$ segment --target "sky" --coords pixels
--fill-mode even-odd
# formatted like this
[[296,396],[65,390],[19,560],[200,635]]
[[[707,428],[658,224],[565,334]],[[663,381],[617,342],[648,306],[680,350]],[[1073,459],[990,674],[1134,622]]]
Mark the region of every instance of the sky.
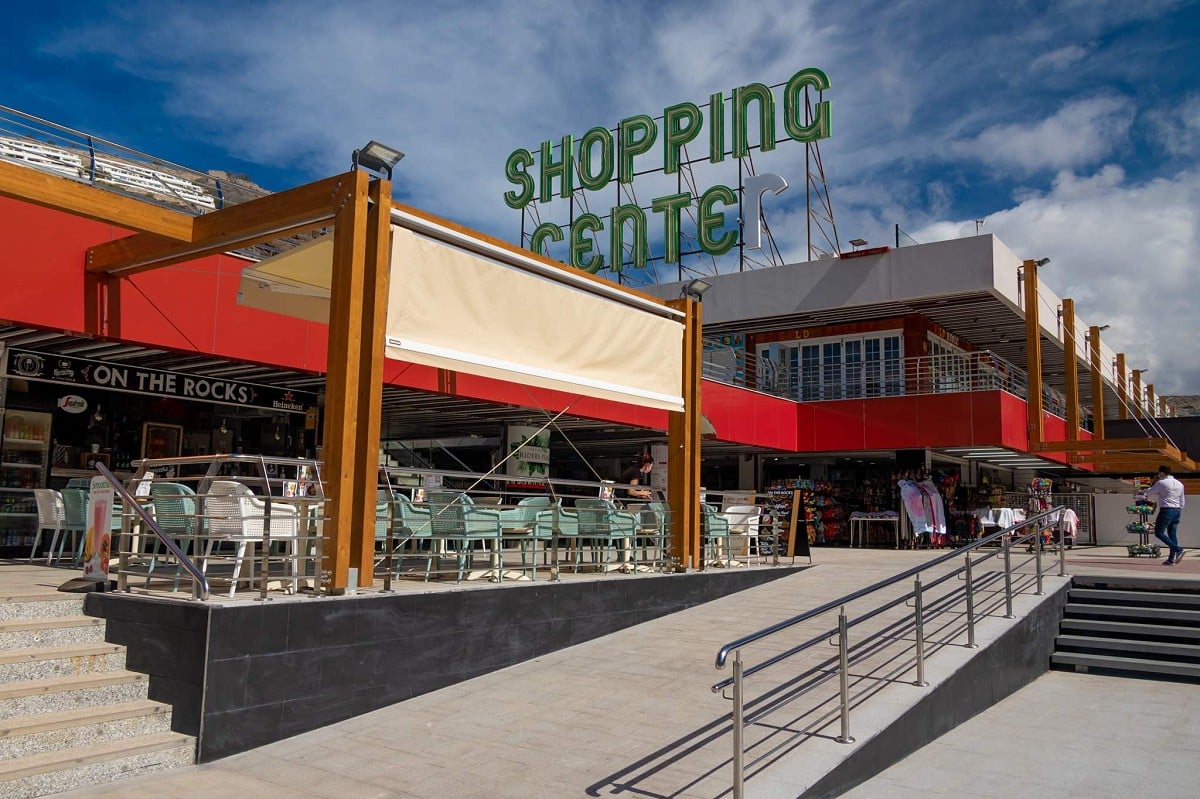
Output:
[[[0,37],[0,104],[199,170],[244,173],[268,189],[281,190],[346,170],[353,150],[372,138],[406,151],[394,174],[396,199],[512,242],[520,238],[522,214],[503,203],[508,154],[642,113],[654,117],[678,102],[706,103],[710,95],[754,82],[781,84],[802,68],[817,67],[830,79],[831,135],[819,148],[841,248],[852,238],[893,244],[897,225],[907,239],[923,243],[992,232],[1022,258],[1052,258],[1040,277],[1089,324],[1109,324],[1103,338],[1163,394],[1200,394],[1200,360],[1191,340],[1200,300],[1200,56],[1200,0],[1067,0],[1063,2],[773,1],[496,0],[485,2],[120,2],[63,3],[48,1],[9,7]],[[768,222],[785,262],[806,260],[803,145],[788,142],[755,157],[755,169],[784,175],[792,188],[766,201]],[[728,165],[695,169],[700,188],[737,182]],[[637,180],[641,204],[665,193],[662,175]],[[602,215],[614,202],[610,188],[588,207]]]

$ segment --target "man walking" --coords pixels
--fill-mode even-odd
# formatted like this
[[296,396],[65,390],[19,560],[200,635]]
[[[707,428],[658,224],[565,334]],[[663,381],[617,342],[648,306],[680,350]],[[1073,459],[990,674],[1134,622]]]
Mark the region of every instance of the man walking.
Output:
[[1185,502],[1184,488],[1181,482],[1172,476],[1170,466],[1159,466],[1157,480],[1146,492],[1147,499],[1155,499],[1158,504],[1158,511],[1155,523],[1155,536],[1169,547],[1169,555],[1164,564],[1169,566],[1177,563],[1184,557],[1184,549],[1178,545],[1177,530]]

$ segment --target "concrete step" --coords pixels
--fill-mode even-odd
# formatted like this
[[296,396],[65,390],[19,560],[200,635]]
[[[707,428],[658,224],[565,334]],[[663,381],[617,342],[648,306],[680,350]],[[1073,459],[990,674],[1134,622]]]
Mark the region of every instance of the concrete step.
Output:
[[170,732],[160,732],[122,740],[98,742],[88,745],[17,758],[0,764],[0,794],[8,799],[27,799],[160,770],[194,763],[195,739],[191,736]]
[[0,761],[61,749],[83,746],[96,742],[170,731],[171,719],[171,706],[146,699],[77,709],[0,720]]
[[83,615],[84,594],[23,595],[14,594],[3,597],[0,603],[0,622],[22,619],[35,619]]
[[1116,604],[1134,606],[1167,606],[1200,609],[1200,594],[1151,591],[1123,590],[1073,587],[1069,591],[1069,601],[1090,604]]
[[103,619],[85,616],[64,616],[58,617],[28,619],[0,622],[0,651],[22,648],[97,643],[104,641],[105,623]]
[[120,645],[101,642],[89,644],[52,647],[37,647],[0,651],[0,683],[121,670],[125,667],[125,648]]
[[1065,617],[1094,617],[1116,619],[1135,619],[1143,622],[1154,621],[1170,622],[1179,625],[1193,625],[1200,626],[1200,610],[1190,610],[1171,608],[1155,608],[1075,603],[1069,601],[1064,610]]
[[22,716],[145,699],[148,691],[148,675],[122,670],[66,677],[58,677],[19,681],[0,684],[0,719],[9,719]]
[[1142,658],[1072,652],[1055,652],[1051,658],[1051,664],[1059,666],[1073,666],[1078,670],[1098,669],[1200,679],[1200,664],[1175,662]]
[[1146,641],[1083,635],[1061,635],[1056,638],[1056,650],[1077,650],[1082,648],[1107,652],[1134,653],[1144,656],[1157,656],[1200,663],[1200,645],[1174,642]]
[[1200,629],[1193,627],[1187,627],[1148,623],[1116,621],[1101,619],[1063,618],[1060,630],[1101,635],[1112,635],[1135,636],[1150,639],[1180,639],[1200,643]]

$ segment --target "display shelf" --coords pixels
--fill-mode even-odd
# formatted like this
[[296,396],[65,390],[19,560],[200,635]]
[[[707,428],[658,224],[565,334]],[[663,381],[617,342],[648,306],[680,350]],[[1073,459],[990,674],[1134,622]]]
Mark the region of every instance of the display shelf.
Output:
[[17,438],[5,437],[2,441],[3,447],[11,449],[22,449],[35,451],[44,449],[47,441],[38,439]]

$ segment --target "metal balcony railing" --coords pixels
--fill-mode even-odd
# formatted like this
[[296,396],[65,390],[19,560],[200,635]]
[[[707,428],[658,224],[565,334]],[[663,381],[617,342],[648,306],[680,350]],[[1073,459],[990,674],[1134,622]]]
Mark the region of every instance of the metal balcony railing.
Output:
[[[1022,399],[1028,399],[1028,379],[1025,371],[993,352],[987,351],[878,360],[811,364],[795,367],[711,341],[706,341],[702,369],[702,376],[714,381],[753,389],[777,396],[804,402],[1003,390]],[[1060,391],[1043,386],[1044,409],[1065,419],[1066,399]],[[1080,419],[1088,415],[1082,408]]]

